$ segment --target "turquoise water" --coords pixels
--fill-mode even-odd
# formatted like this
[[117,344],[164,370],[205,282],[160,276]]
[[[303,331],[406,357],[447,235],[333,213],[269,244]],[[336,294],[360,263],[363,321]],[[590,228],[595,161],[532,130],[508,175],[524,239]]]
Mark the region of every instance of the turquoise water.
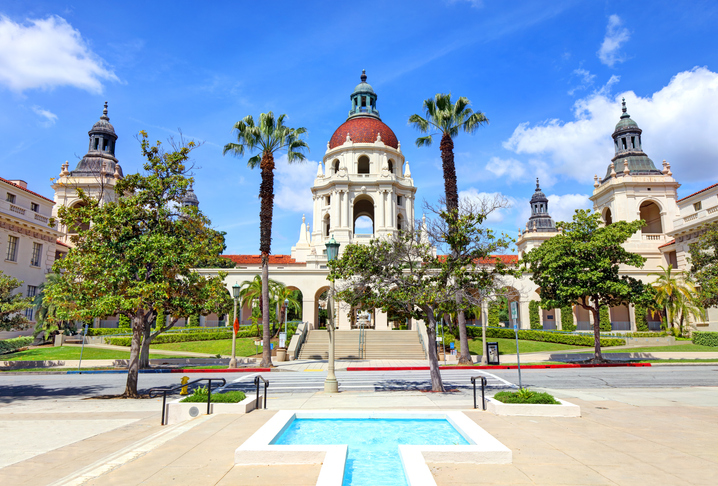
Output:
[[407,485],[397,445],[464,445],[469,444],[446,419],[295,419],[285,432],[272,443],[279,445],[321,445],[348,444],[348,454],[342,486],[405,486]]

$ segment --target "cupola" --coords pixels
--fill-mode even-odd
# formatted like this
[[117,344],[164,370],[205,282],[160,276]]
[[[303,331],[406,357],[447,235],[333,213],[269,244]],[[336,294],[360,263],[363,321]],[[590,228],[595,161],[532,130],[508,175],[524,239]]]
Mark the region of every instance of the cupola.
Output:
[[350,97],[352,104],[348,119],[349,118],[362,115],[367,116],[373,116],[379,119],[379,113],[376,107],[377,96],[371,85],[366,82],[367,77],[364,69],[362,73],[360,77],[361,81],[355,88]]
[[610,178],[615,174],[619,177],[625,175],[661,175],[661,173],[655,166],[652,160],[643,152],[642,145],[642,131],[627,112],[625,97],[622,100],[622,113],[619,121],[616,125],[612,136],[614,143],[615,154],[605,176],[604,181]]
[[538,177],[536,180],[536,189],[530,200],[531,214],[527,226],[527,230],[531,232],[553,232],[557,231],[555,224],[548,211],[548,199],[541,189]]

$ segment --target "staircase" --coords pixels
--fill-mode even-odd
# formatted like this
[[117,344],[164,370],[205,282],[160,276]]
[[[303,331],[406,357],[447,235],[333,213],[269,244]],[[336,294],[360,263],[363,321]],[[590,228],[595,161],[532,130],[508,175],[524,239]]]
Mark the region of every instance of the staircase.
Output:
[[[425,359],[425,354],[416,331],[377,331],[369,330],[364,333],[366,345],[363,359]],[[325,330],[310,330],[300,351],[298,359],[328,359],[329,333]],[[359,352],[359,339],[360,333],[357,329],[350,331],[335,331],[335,359],[360,359]]]

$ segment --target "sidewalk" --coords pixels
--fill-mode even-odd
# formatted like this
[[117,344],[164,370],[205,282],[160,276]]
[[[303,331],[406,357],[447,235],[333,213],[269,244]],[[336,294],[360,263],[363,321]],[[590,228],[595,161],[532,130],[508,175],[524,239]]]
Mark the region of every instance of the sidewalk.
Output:
[[[467,416],[513,451],[512,465],[428,464],[438,485],[579,485],[712,484],[718,472],[715,438],[718,433],[718,388],[563,390],[554,393],[582,407],[582,418],[501,417],[469,409],[471,396],[462,393],[432,394],[414,392],[394,393],[308,393],[276,397],[268,402],[271,410],[259,410],[246,415],[205,415],[176,426],[159,427],[159,403],[144,401],[87,401],[75,402],[78,411],[72,413],[67,401],[53,408],[39,402],[0,410],[0,425],[17,424],[4,440],[28,451],[46,439],[41,431],[66,426],[66,430],[80,430],[94,420],[95,426],[110,419],[131,421],[125,425],[109,424],[106,430],[40,453],[0,469],[0,484],[25,485],[169,485],[290,484],[294,486],[315,485],[320,466],[288,466],[256,467],[234,466],[234,450],[280,409],[410,409],[445,410],[464,409]],[[34,420],[39,426],[23,433],[19,423]],[[89,413],[88,402],[100,403],[100,409]]]

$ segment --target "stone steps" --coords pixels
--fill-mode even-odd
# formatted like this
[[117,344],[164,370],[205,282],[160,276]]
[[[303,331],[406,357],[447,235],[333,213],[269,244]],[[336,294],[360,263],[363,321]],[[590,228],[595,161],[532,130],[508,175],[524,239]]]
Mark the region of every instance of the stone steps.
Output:
[[[415,331],[374,331],[370,330],[365,332],[365,351],[362,359],[425,359],[424,350]],[[299,359],[328,359],[329,336],[327,330],[311,330],[308,334],[299,355]],[[359,359],[359,331],[336,331],[335,350],[335,359]]]

